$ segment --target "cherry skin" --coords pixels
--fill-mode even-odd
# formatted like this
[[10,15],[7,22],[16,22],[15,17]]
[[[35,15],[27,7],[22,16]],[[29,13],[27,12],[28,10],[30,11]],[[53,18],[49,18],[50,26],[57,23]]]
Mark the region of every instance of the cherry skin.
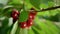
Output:
[[19,24],[21,28],[26,28],[27,25],[26,22],[22,22]]
[[27,27],[29,27],[33,25],[33,20],[32,19],[28,19],[27,22]]

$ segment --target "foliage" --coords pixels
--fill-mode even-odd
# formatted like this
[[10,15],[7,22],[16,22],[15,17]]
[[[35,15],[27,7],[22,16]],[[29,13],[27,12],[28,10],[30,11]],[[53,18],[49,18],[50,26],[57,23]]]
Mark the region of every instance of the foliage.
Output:
[[[60,1],[60,0],[55,0],[55,1],[54,0],[4,0],[4,1],[2,1],[0,0],[1,3],[0,3],[0,22],[1,22],[0,24],[2,25],[0,26],[0,34],[60,34],[60,28],[59,25],[57,26],[55,22],[57,22],[59,24],[58,22],[60,22],[60,9],[55,9],[56,10],[40,11],[41,9],[46,9],[46,8],[53,7],[55,6],[55,3],[56,5],[59,5],[59,4],[56,4],[56,2],[55,1]],[[28,18],[29,11],[31,8],[35,8],[35,10],[40,11],[40,12],[37,12],[37,14],[34,20],[34,25],[31,28],[28,29],[22,29],[22,28],[20,28],[20,26],[18,26],[19,25],[18,22],[23,22],[26,21]],[[19,12],[22,12],[20,13],[19,18],[14,24],[11,25],[11,26],[8,26],[8,23],[9,23],[9,18],[11,18],[11,13],[13,8],[17,9]],[[2,17],[5,17],[5,19],[2,19]],[[1,2],[5,2],[5,4]],[[6,1],[6,2],[5,1]],[[59,2],[60,3],[60,2]]]

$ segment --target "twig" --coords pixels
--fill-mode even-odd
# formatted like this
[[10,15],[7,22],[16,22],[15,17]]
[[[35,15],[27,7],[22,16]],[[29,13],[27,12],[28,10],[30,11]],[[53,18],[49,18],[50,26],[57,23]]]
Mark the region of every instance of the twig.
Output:
[[60,8],[60,6],[54,6],[56,7],[52,7],[45,9],[39,10],[42,11],[53,10],[59,8]]
[[[45,8],[47,9],[42,9],[38,11],[35,12],[44,12],[50,10],[54,10],[60,8],[60,6],[54,6],[56,7]],[[36,11],[34,10],[28,10],[31,11]]]

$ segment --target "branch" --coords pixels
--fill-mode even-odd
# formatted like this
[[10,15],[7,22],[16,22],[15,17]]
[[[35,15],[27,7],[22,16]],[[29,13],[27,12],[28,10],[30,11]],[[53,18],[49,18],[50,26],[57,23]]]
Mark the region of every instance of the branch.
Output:
[[45,9],[43,9],[37,12],[44,11],[53,10],[59,8],[60,8],[60,6],[54,6],[56,7],[52,7]]

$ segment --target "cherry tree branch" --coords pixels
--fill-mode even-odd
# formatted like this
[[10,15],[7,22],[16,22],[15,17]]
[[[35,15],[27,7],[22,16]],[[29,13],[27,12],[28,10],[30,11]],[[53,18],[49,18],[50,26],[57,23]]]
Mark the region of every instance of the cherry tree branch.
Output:
[[[50,10],[54,10],[60,8],[60,6],[56,6],[54,7],[50,7],[45,9],[41,9],[41,10],[35,12],[44,12]],[[36,11],[34,10],[29,10],[32,11]]]
[[41,12],[50,10],[54,10],[60,8],[60,6],[54,6],[56,7],[45,8],[47,9],[42,9],[39,11],[36,12]]

